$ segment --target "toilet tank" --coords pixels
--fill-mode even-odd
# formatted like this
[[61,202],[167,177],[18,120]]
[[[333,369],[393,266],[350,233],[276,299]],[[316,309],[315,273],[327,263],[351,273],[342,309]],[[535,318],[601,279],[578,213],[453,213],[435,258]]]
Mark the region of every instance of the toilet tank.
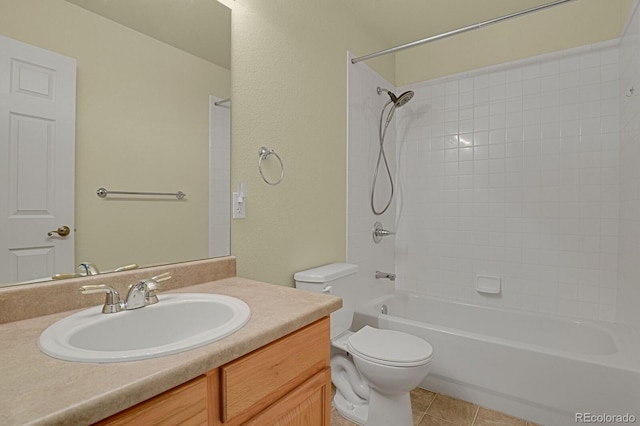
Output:
[[357,293],[356,280],[358,269],[357,265],[345,263],[334,263],[295,273],[294,278],[296,284],[296,288],[313,292],[329,294],[343,298],[343,307],[331,314],[331,337],[332,339],[350,328],[353,317]]

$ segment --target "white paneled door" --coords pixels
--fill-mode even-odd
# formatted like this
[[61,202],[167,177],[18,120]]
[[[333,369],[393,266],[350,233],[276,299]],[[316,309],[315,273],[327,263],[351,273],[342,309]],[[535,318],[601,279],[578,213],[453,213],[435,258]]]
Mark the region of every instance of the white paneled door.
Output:
[[[4,37],[0,36],[0,285],[50,276],[57,272],[74,272],[74,176],[76,63],[75,59]],[[70,231],[66,236],[66,227]]]

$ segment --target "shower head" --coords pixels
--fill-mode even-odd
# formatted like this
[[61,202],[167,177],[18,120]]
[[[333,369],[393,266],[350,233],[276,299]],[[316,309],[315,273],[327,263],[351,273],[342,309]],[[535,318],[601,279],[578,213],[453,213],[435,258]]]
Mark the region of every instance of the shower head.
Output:
[[413,97],[415,92],[411,91],[407,91],[398,96],[398,97],[395,103],[396,107],[400,107],[404,105],[410,101]]
[[389,96],[391,100],[396,108],[403,106],[411,100],[415,93],[412,91],[407,91],[398,96],[397,96],[392,92],[384,88],[378,87],[377,89],[378,95],[385,91]]

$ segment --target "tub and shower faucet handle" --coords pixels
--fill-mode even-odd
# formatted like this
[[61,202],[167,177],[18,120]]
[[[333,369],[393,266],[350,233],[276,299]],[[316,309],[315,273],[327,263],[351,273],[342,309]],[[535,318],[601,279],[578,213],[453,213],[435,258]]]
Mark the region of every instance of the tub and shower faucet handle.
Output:
[[375,276],[376,279],[388,279],[391,281],[395,281],[396,277],[396,274],[383,272],[379,271],[376,271]]
[[380,242],[382,239],[382,237],[393,235],[395,235],[395,232],[384,229],[382,224],[380,222],[376,222],[374,225],[372,232],[373,234],[373,239],[376,244]]

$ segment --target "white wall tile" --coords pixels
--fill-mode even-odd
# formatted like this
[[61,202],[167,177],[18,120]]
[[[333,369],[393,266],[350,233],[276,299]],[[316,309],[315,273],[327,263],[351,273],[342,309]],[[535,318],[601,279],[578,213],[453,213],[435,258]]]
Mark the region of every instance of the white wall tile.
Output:
[[[401,176],[411,176],[411,191],[406,189],[397,211],[403,211],[399,220],[434,229],[426,239],[420,238],[412,226],[400,226],[397,238],[408,255],[396,264],[396,273],[409,279],[399,281],[399,287],[442,297],[585,318],[615,319],[617,290],[602,283],[605,272],[617,270],[618,254],[617,220],[620,191],[609,191],[617,187],[620,178],[618,131],[618,46],[611,43],[603,43],[422,83],[411,87],[423,107],[398,110],[399,122],[436,124],[444,121],[445,148],[431,149],[427,167],[408,162],[410,153],[400,151],[399,160],[403,167],[415,167],[410,170],[400,170]],[[473,279],[479,273],[503,276],[503,295],[491,299],[474,294]],[[602,137],[605,127],[610,136]]]

